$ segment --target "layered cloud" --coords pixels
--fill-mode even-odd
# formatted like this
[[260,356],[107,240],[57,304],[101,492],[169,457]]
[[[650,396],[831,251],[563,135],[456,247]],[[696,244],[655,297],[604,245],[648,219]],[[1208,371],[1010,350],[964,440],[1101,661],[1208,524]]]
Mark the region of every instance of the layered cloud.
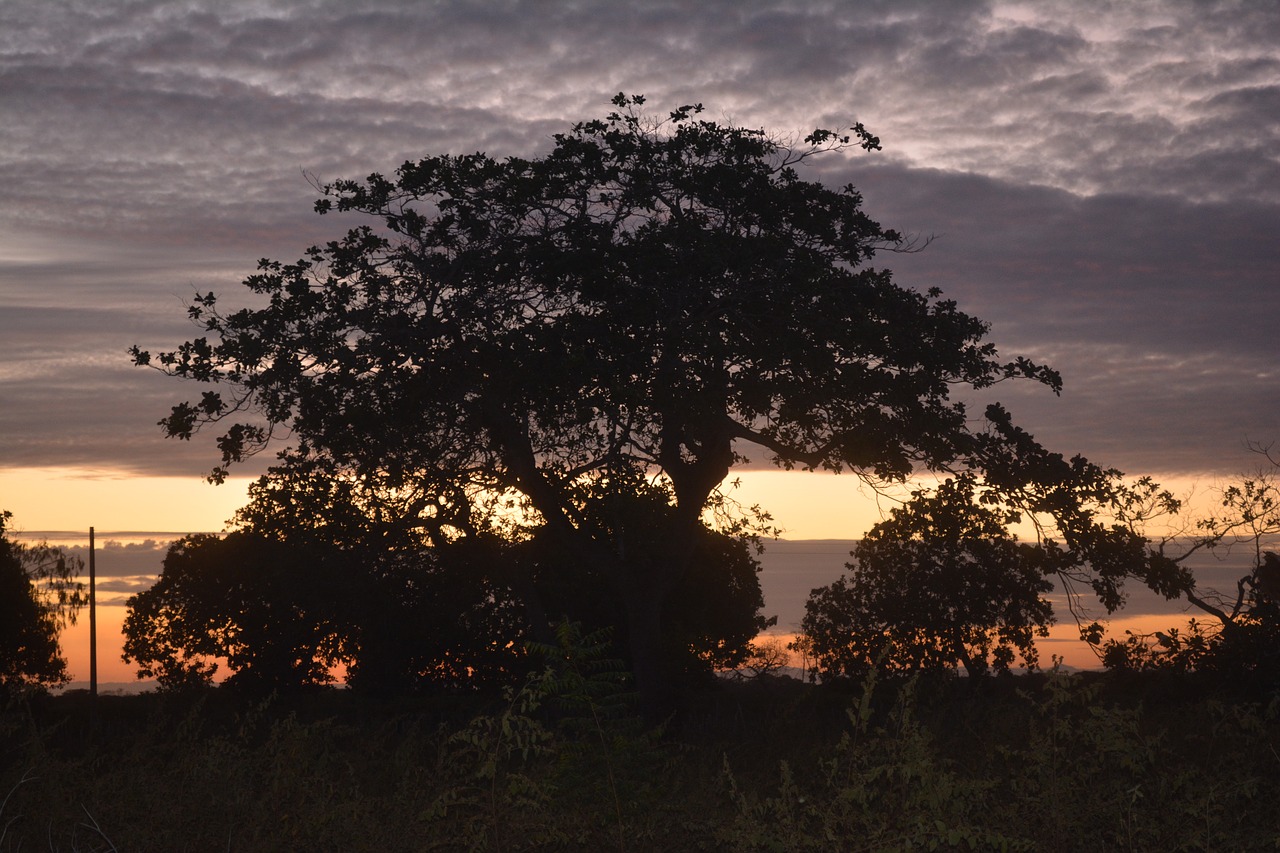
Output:
[[1055,2],[640,2],[636,3],[196,2],[10,0],[0,44],[0,466],[78,464],[189,476],[215,461],[210,443],[187,447],[161,440],[154,423],[190,389],[127,363],[129,344],[162,349],[190,336],[183,305],[193,291],[215,289],[230,301],[259,256],[291,259],[348,224],[312,215],[313,181],[391,171],[403,160],[441,152],[538,153],[570,122],[601,114],[616,91],[646,93],[656,111],[702,101],[712,117],[789,134],[860,120],[883,139],[884,151],[818,161],[813,176],[862,188],[868,210],[886,225],[936,239],[923,252],[879,257],[909,287],[938,287],[990,324],[1002,351],[1042,358],[1062,370],[1068,386],[1062,400],[1036,389],[1000,388],[1001,398],[1048,444],[1135,471],[1231,471],[1243,466],[1242,442],[1280,438],[1280,399],[1275,322],[1280,309],[1280,9],[1269,3]]

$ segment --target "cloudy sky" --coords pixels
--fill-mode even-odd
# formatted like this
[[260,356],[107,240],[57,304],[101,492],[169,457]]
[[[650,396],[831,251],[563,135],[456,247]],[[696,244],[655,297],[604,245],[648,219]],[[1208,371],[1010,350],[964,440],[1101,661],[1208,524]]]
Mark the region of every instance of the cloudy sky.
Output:
[[[277,2],[108,0],[2,0],[0,12],[0,473],[14,477],[26,470],[67,483],[83,477],[178,477],[194,482],[217,461],[211,434],[188,445],[163,439],[154,423],[192,389],[128,362],[128,345],[164,350],[193,335],[183,309],[194,291],[216,290],[230,306],[260,256],[289,261],[350,223],[310,211],[317,192],[308,182],[392,171],[404,160],[437,153],[538,154],[571,122],[604,114],[616,92],[644,93],[656,111],[702,101],[711,117],[787,135],[860,121],[883,140],[883,152],[828,156],[814,166],[813,178],[862,188],[867,210],[886,226],[934,239],[922,253],[879,257],[904,286],[940,288],[989,323],[1003,354],[1028,354],[1060,369],[1067,385],[1061,399],[1040,388],[1000,388],[1015,417],[1047,445],[1134,473],[1225,475],[1253,466],[1244,442],[1280,440],[1280,5],[1273,2],[749,2],[551,2]],[[3,494],[0,502],[21,516],[23,495]],[[124,529],[158,529],[142,517]]]

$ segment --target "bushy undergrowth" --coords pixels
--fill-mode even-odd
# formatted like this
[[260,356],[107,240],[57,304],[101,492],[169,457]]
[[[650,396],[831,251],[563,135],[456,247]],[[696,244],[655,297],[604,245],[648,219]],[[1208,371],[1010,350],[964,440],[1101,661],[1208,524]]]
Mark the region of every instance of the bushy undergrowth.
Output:
[[[780,678],[720,687],[697,698],[659,731],[627,713],[625,687],[605,660],[551,652],[545,672],[500,698],[374,704],[336,690],[251,704],[218,689],[184,696],[101,697],[92,712],[85,696],[69,696],[12,706],[0,716],[0,851],[545,850],[712,850],[739,851],[867,850],[1262,850],[1280,846],[1280,720],[1267,694],[1232,694],[1182,678],[1047,675],[993,679],[867,680],[860,684],[811,687]],[[580,649],[591,638],[568,637]]]

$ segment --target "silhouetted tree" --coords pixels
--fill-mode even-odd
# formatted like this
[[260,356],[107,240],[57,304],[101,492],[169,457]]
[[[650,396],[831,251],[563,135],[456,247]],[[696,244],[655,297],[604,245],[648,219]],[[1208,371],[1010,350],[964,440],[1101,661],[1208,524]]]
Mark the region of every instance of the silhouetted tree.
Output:
[[[1050,458],[993,405],[987,429],[976,431],[953,391],[1022,376],[1059,389],[1057,373],[1022,358],[1000,361],[982,323],[933,290],[923,294],[895,285],[889,272],[866,266],[878,249],[904,246],[899,235],[865,216],[855,188],[832,189],[800,177],[801,162],[822,152],[880,146],[860,124],[845,132],[818,130],[791,146],[756,130],[703,121],[700,106],[680,107],[661,122],[639,114],[643,98],[618,95],[614,112],[555,136],[550,153],[533,159],[443,155],[403,164],[394,175],[328,184],[316,210],[361,213],[372,220],[290,264],[267,260],[245,282],[258,306],[223,314],[213,293],[196,297],[189,314],[207,334],[155,358],[135,346],[134,362],[218,387],[175,407],[162,424],[168,435],[186,439],[204,424],[226,423],[215,481],[285,426],[297,443],[281,454],[284,468],[321,460],[350,479],[411,496],[404,511],[441,540],[509,523],[540,527],[568,565],[588,566],[608,583],[623,607],[637,683],[650,708],[660,706],[679,664],[665,653],[668,605],[697,563],[708,502],[747,446],[785,468],[850,470],[869,478],[900,479],[920,468],[992,469],[1001,488],[1013,489],[1048,465],[1064,475],[1027,498],[1035,502],[1076,488],[1086,464]],[[639,477],[663,485],[671,497],[663,528],[641,549],[627,533],[628,495]],[[1133,569],[1116,567],[1110,584]]]
[[[631,659],[624,604],[606,578],[590,564],[568,562],[545,528],[534,526],[526,537],[516,530],[504,539],[478,529],[459,537],[443,537],[405,523],[404,494],[353,483],[334,472],[322,474],[314,467],[281,469],[250,487],[251,503],[237,513],[236,522],[243,529],[322,551],[347,551],[351,575],[363,578],[350,586],[348,609],[360,639],[350,670],[356,684],[369,684],[379,672],[378,683],[393,684],[399,671],[401,686],[421,680],[449,681],[462,672],[473,682],[523,675],[522,640],[533,637],[535,627],[567,618],[594,627],[625,626],[612,632],[613,643],[625,659]],[[754,636],[771,622],[758,615],[764,601],[758,579],[759,566],[749,541],[704,527],[691,569],[665,607],[667,653],[687,677],[735,665]],[[641,480],[625,490],[585,499],[583,506],[605,536],[626,540],[636,553],[660,543],[672,512],[669,491]],[[625,518],[626,528],[614,529],[611,522]]]
[[1267,461],[1257,472],[1223,488],[1218,512],[1196,521],[1192,531],[1180,531],[1183,535],[1167,539],[1158,549],[1165,559],[1181,564],[1199,550],[1250,551],[1250,571],[1238,579],[1233,590],[1224,591],[1199,585],[1192,576],[1180,593],[1204,618],[1191,620],[1186,627],[1146,633],[1126,632],[1125,639],[1098,639],[1105,663],[1111,668],[1197,670],[1280,679],[1280,556],[1266,549],[1280,543],[1280,487],[1275,476],[1280,464],[1266,444],[1251,447]]
[[82,565],[79,560],[68,558],[62,550],[45,544],[25,545],[11,538],[8,531],[12,513],[0,510],[0,696],[28,687],[46,687],[67,682],[68,677],[58,638],[61,629],[75,621],[77,611],[86,601],[83,584],[77,580]]
[[343,660],[342,631],[328,608],[343,599],[340,587],[345,579],[322,561],[280,542],[240,532],[221,537],[204,533],[184,537],[171,545],[156,584],[129,599],[125,627],[124,659],[138,664],[140,677],[154,677],[166,687],[211,681],[222,662],[230,671],[230,681],[257,690],[289,689],[332,681],[328,669]]
[[483,575],[468,564],[441,571],[436,553],[398,550],[375,551],[306,541],[301,535],[285,541],[250,531],[235,531],[226,536],[194,535],[173,544],[156,585],[130,599],[125,624],[125,659],[137,663],[140,677],[155,677],[165,688],[211,682],[222,664],[230,671],[230,684],[255,691],[286,690],[332,682],[334,668],[341,664],[352,687],[373,692],[407,692],[446,687],[475,689],[513,663],[512,639],[518,641],[519,620],[500,621],[503,612],[513,607],[502,589],[493,594]]
[[848,574],[810,594],[801,628],[803,642],[823,676],[855,674],[874,666],[889,670],[949,669],[962,664],[970,675],[984,674],[991,668],[1006,672],[1018,657],[1032,668],[1039,662],[1033,638],[1044,635],[1053,619],[1052,605],[1042,596],[1054,588],[1047,578],[1063,564],[1063,555],[1054,545],[1020,543],[1007,529],[1020,516],[1015,511],[979,502],[971,476],[947,480],[932,492],[918,491],[885,521],[875,525],[854,550]]
[[[673,675],[686,680],[737,666],[749,652],[752,638],[775,621],[759,615],[764,603],[758,576],[760,568],[752,541],[703,527],[693,549],[688,567],[665,602],[662,615],[664,656],[673,666]],[[592,628],[623,626],[612,633],[611,640],[628,664],[633,660],[632,642],[627,626],[627,603],[610,583],[607,574],[594,564],[568,562],[548,529],[542,528],[528,541],[512,549],[512,555],[532,579],[541,609],[552,621],[568,619]],[[660,554],[675,511],[667,489],[639,483],[625,494],[605,495],[584,502],[583,511],[602,536],[607,536],[615,549],[627,551],[631,560],[654,560]]]
[[486,529],[468,528],[466,535],[446,535],[442,518],[412,510],[421,497],[409,489],[398,489],[368,477],[357,482],[327,465],[327,460],[315,459],[306,464],[278,467],[250,487],[250,503],[236,514],[236,524],[242,529],[314,552],[326,554],[348,573],[341,620],[348,627],[349,681],[355,687],[382,692],[416,691],[438,687],[480,687],[494,680],[508,680],[523,673],[520,647],[530,621],[512,590],[512,543]]

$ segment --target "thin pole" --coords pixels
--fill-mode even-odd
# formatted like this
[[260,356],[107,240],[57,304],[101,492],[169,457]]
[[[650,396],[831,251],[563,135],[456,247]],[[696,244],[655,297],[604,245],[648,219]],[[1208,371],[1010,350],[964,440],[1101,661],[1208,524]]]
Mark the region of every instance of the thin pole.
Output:
[[95,552],[95,528],[91,526],[89,530],[89,591],[90,641],[90,696],[96,699],[98,694],[97,671],[96,614],[96,575]]

